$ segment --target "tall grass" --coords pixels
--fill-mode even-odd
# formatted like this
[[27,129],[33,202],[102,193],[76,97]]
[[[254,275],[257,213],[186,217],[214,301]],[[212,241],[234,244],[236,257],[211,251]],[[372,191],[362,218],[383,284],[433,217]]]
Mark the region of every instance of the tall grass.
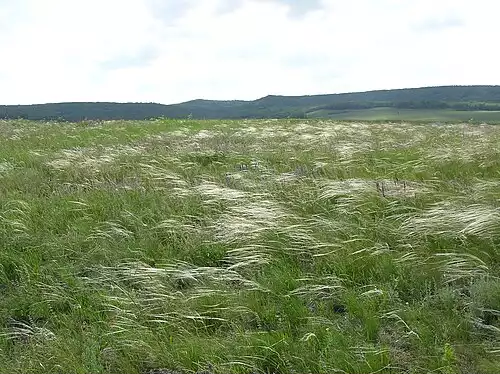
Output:
[[500,373],[500,127],[486,125],[386,124],[349,123],[315,120],[215,121],[152,120],[147,122],[45,123],[0,120],[0,373],[144,373],[164,370],[248,373],[421,373]]

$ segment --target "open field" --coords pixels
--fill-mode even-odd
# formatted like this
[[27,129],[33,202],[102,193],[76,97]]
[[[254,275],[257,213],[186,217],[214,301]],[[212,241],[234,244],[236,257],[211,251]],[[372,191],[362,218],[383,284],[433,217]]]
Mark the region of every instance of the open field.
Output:
[[490,125],[372,124],[312,120],[199,121],[155,120],[147,122],[45,123],[0,120],[0,373],[143,373],[161,369],[225,373],[500,373],[500,127]]
[[308,113],[308,116],[328,118],[339,120],[379,121],[429,121],[452,122],[469,122],[477,123],[481,122],[494,123],[500,123],[500,111],[462,111],[447,109],[401,109],[381,107],[377,108],[354,110],[338,110],[334,111],[328,110],[324,110]]

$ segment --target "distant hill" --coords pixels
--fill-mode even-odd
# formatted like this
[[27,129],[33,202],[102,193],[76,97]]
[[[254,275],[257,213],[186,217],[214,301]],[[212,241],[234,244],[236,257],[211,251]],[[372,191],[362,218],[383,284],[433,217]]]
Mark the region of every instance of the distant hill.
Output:
[[60,103],[0,106],[0,118],[21,118],[35,120],[45,120],[54,119],[71,121],[124,119],[129,120],[140,120],[160,117],[177,118],[212,119],[273,118],[295,117],[300,118],[336,117],[340,111],[354,112],[377,108],[387,108],[394,111],[409,110],[494,111],[500,111],[500,86],[443,86],[437,87],[414,88],[324,95],[298,96],[279,96],[271,95],[252,101],[229,101],[195,100],[173,105],[167,105],[152,103],[114,103],[108,102]]

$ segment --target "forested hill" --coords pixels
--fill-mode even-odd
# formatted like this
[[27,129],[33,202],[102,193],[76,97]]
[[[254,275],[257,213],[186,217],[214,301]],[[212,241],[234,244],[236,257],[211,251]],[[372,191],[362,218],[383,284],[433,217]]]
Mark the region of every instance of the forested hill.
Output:
[[226,101],[196,100],[174,105],[166,105],[151,103],[59,103],[28,105],[18,105],[0,106],[0,118],[20,118],[36,120],[54,119],[71,121],[124,119],[137,120],[161,117],[178,118],[214,119],[306,117],[328,117],[330,112],[346,110],[358,110],[374,108],[411,109],[445,109],[461,111],[500,111],[500,86],[444,86],[442,87],[433,87],[375,91],[352,93],[305,96],[269,96],[253,101]]

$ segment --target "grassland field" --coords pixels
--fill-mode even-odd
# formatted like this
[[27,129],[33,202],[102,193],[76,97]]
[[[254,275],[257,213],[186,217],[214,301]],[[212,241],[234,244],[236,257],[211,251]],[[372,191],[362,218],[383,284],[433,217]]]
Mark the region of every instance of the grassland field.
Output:
[[141,122],[123,121],[76,123],[0,121],[0,373],[154,373],[181,372],[248,373],[500,373],[500,127],[486,124],[381,123],[303,120],[194,121],[161,119]]

